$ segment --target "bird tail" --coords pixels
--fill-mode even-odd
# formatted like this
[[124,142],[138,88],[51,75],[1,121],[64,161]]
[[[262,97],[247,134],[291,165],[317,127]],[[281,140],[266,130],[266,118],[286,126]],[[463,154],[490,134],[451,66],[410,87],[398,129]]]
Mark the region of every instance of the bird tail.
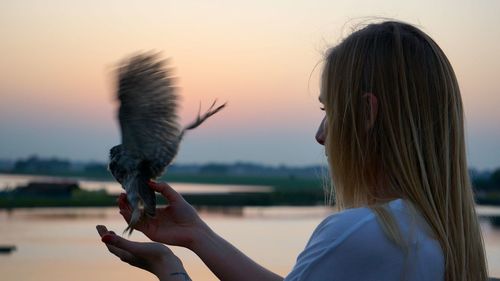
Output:
[[143,213],[141,209],[137,208],[135,210],[134,208],[128,225],[124,231],[123,230],[123,234],[124,234],[128,232],[129,237],[131,235],[134,229],[139,222],[143,216]]
[[140,200],[141,205],[142,209],[147,216],[151,217],[155,216],[156,210],[156,195],[154,191],[152,190],[148,184],[150,177],[147,176],[142,173],[140,173],[138,178],[137,181]]
[[201,114],[201,103],[198,111],[198,115],[196,119],[185,127],[184,128],[181,133],[182,137],[185,132],[185,131],[193,129],[199,126],[200,125],[207,119],[225,107],[227,103],[224,103],[214,108],[214,107],[217,102],[217,98],[212,104],[208,110],[203,114]]
[[156,210],[156,196],[153,190],[148,186],[147,181],[149,180],[139,174],[133,177],[129,184],[130,184],[127,194],[127,198],[132,207],[132,211],[131,218],[127,227],[124,231],[125,234],[127,231],[130,236],[133,230],[141,221],[147,217],[154,217]]

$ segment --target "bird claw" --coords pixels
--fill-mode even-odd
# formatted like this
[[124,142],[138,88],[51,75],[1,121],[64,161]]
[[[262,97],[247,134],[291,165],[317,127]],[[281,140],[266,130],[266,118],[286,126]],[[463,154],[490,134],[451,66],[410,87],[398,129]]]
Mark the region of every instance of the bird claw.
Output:
[[227,103],[224,103],[214,109],[214,107],[217,103],[217,99],[214,100],[214,101],[207,111],[203,114],[201,114],[201,102],[200,104],[197,117],[195,121],[185,127],[183,131],[188,130],[194,129],[200,125],[207,119],[225,107]]

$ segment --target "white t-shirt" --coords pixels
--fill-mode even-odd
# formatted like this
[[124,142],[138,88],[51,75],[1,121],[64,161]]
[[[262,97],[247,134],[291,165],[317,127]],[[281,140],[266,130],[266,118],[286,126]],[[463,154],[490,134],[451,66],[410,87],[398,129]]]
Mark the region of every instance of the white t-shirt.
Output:
[[438,241],[432,238],[429,228],[421,216],[417,215],[416,219],[413,219],[403,199],[397,199],[389,202],[389,209],[398,224],[403,236],[407,241],[411,241],[409,254],[407,260],[406,279],[402,278],[405,265],[405,256],[404,251],[387,237],[380,226],[374,213],[368,208],[352,208],[329,216],[316,228],[302,253],[298,256],[297,261],[293,269],[285,279],[285,281],[309,280],[316,281],[328,280],[343,281],[397,281],[401,280],[414,281],[444,281],[444,260],[442,251]]

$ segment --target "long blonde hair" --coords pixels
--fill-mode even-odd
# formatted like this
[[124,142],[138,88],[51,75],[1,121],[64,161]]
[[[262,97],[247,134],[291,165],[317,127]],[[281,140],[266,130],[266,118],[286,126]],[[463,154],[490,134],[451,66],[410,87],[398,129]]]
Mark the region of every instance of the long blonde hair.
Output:
[[[392,216],[383,206],[383,193],[391,194],[409,202],[426,220],[443,251],[445,263],[445,281],[487,281],[487,269],[483,242],[474,206],[473,194],[468,174],[465,148],[463,111],[460,91],[452,66],[443,52],[431,38],[416,27],[401,22],[387,21],[380,23],[373,23],[353,33],[327,52],[322,82],[327,122],[326,146],[336,204],[341,209],[368,206],[373,210],[387,235],[400,246],[405,244]],[[367,93],[373,94],[379,103],[374,123],[367,129],[367,122],[373,115],[366,97]]]

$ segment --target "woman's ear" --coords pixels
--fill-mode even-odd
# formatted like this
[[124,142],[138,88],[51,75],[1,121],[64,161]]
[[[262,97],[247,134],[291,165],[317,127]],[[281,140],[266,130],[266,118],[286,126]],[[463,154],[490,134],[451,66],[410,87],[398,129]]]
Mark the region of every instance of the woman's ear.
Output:
[[370,130],[373,126],[376,120],[378,112],[378,100],[376,96],[372,93],[370,92],[364,94],[363,97],[364,98],[367,105],[367,110],[368,110],[367,114],[368,118],[366,128]]

